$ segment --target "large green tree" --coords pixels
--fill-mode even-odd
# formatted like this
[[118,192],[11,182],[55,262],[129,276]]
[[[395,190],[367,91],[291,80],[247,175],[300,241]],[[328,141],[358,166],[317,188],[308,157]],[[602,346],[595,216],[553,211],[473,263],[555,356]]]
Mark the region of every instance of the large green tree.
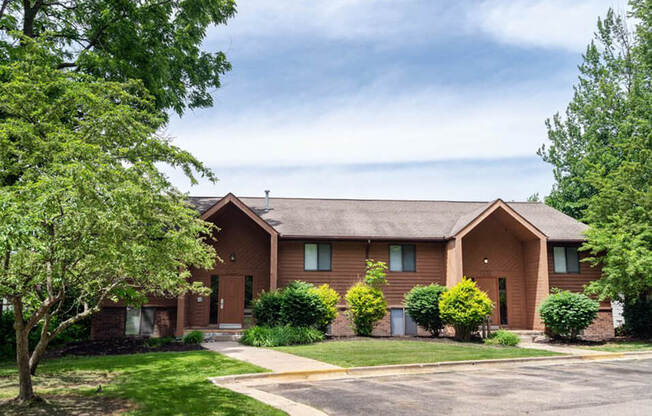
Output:
[[0,0],[0,61],[20,60],[24,44],[23,37],[35,39],[52,39],[57,59],[52,64],[61,69],[70,69],[114,81],[140,80],[154,97],[158,109],[172,109],[180,114],[187,108],[212,106],[211,88],[220,87],[220,76],[231,68],[223,52],[208,52],[200,49],[209,26],[224,24],[235,12],[235,0]]
[[[156,110],[151,97],[140,81],[111,82],[75,72],[61,71],[53,67],[51,55],[28,40],[22,61],[0,65],[0,114],[0,210],[0,298],[8,298],[13,305],[20,386],[19,401],[34,400],[31,378],[48,343],[65,328],[99,310],[103,302],[120,299],[137,305],[150,295],[175,296],[188,292],[207,294],[207,289],[186,280],[190,267],[209,268],[214,264],[216,254],[210,242],[214,230],[212,225],[200,219],[183,194],[177,191],[157,168],[158,163],[168,163],[182,168],[193,181],[196,173],[213,179],[213,174],[191,155],[155,135],[163,119],[162,112]],[[29,351],[28,336],[38,323],[43,323],[39,342],[33,351]],[[61,308],[72,301],[77,307],[77,312],[71,314]],[[68,319],[60,319],[65,312]]]
[[539,152],[544,160],[552,164],[556,183],[546,203],[586,222],[590,226],[584,248],[591,253],[589,261],[603,267],[603,277],[588,287],[589,292],[604,298],[632,300],[652,289],[652,101],[652,3],[648,0],[630,1],[631,24],[635,27],[631,33],[626,19],[609,11],[604,19],[598,21],[598,29],[579,66],[580,75],[574,96],[563,117],[557,113],[548,123],[549,146],[542,147]]

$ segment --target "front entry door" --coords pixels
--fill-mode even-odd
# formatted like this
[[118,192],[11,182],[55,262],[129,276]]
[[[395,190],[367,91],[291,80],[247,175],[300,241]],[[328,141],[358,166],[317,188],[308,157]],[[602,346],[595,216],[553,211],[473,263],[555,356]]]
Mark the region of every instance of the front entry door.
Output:
[[218,320],[219,328],[227,329],[232,328],[242,328],[244,313],[244,276],[226,275],[219,278]]
[[475,278],[476,284],[479,289],[487,293],[489,297],[494,304],[494,309],[493,313],[490,318],[491,325],[499,325],[500,321],[499,293],[498,286],[498,279],[493,277],[482,277],[480,278]]

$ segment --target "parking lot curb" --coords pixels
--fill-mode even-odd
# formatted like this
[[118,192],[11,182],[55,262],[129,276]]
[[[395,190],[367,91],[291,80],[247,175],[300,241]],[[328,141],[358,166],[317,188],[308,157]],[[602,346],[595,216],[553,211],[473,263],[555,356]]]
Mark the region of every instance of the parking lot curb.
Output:
[[244,374],[209,378],[216,385],[225,386],[231,384],[239,384],[254,385],[276,383],[282,383],[347,378],[423,374],[446,371],[459,371],[483,368],[489,368],[535,364],[551,364],[558,363],[608,360],[632,358],[652,358],[652,351],[638,352],[607,353],[579,355],[569,355],[546,357],[533,357],[483,360],[451,361],[432,363],[406,364],[314,370]]

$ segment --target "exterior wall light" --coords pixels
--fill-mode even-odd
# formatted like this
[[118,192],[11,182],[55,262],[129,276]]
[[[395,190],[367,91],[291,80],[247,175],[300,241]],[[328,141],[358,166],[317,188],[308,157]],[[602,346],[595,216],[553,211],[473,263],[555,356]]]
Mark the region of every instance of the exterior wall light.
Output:
[[235,253],[231,253],[229,258],[231,262],[235,262],[236,261],[236,257]]
[[483,260],[484,265],[485,264],[488,264],[489,261],[487,257],[486,256]]

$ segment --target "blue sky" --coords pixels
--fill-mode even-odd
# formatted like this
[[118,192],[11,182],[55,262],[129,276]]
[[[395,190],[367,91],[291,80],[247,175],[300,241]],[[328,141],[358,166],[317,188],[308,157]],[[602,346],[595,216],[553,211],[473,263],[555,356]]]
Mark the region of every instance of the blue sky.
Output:
[[210,29],[203,48],[224,51],[234,68],[223,79],[223,87],[214,92],[215,104],[212,108],[187,112],[182,118],[173,116],[166,132],[175,144],[191,151],[215,171],[221,181],[214,185],[205,180],[192,188],[179,172],[168,171],[175,185],[194,195],[221,195],[231,191],[237,195],[260,196],[267,188],[276,196],[487,200],[491,199],[522,200],[532,193],[548,194],[552,183],[551,168],[536,156],[536,151],[546,140],[545,119],[565,107],[571,96],[581,55],[594,30],[596,19],[611,6],[622,12],[626,3],[621,0],[546,0],[440,1],[400,0],[240,0],[236,17],[227,25]]

